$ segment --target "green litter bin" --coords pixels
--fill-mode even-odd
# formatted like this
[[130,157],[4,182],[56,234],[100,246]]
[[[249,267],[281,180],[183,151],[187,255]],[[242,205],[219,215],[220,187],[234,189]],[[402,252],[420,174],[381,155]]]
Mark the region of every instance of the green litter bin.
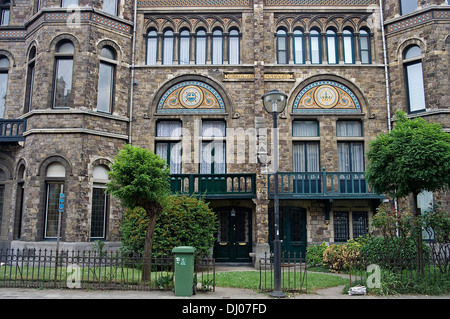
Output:
[[173,248],[175,267],[174,275],[175,287],[175,296],[192,296],[193,292],[194,274],[194,265],[195,247],[187,246],[181,246]]

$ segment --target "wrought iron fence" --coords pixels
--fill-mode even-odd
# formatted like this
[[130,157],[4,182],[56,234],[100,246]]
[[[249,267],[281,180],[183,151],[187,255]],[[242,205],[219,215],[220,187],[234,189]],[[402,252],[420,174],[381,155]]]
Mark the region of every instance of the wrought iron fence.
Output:
[[[173,255],[151,258],[150,263],[146,263],[150,269],[150,275],[147,279],[142,279],[142,270],[144,266],[144,260],[142,255],[133,255],[120,252],[109,252],[93,250],[79,251],[60,251],[36,249],[0,249],[0,287],[54,288],[112,289],[129,290],[173,290],[174,259]],[[215,291],[215,260],[209,256],[195,256],[195,282],[198,289]]]
[[[397,256],[391,255],[365,256],[361,254],[350,260],[340,260],[344,266],[337,269],[330,267],[330,271],[348,277],[348,287],[361,285],[369,288],[378,288],[383,289],[383,294],[410,293],[426,294],[432,291],[434,295],[437,290],[448,295],[450,282],[449,261],[444,262],[430,255],[424,257],[422,270],[418,271],[418,261],[416,256]],[[308,273],[311,269],[308,265],[307,254],[283,252],[281,256],[281,287],[284,292],[308,293]],[[273,291],[274,284],[273,254],[266,252],[263,258],[259,260],[259,271],[260,275],[259,286],[259,291]],[[438,290],[432,287],[439,287]]]
[[[305,262],[306,254],[286,252],[281,252],[281,287],[283,291],[290,292],[307,292],[307,263]],[[271,253],[265,252],[264,258],[259,259],[259,268],[260,276],[259,291],[273,291],[274,279],[273,254]]]

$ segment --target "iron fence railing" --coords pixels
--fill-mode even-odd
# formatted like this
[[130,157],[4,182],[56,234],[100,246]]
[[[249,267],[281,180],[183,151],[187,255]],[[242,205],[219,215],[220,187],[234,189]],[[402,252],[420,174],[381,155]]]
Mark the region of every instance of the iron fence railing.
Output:
[[[79,251],[58,251],[43,249],[0,249],[0,287],[54,288],[112,289],[129,290],[170,290],[174,288],[174,259],[172,255],[160,257],[152,257],[149,264],[150,274],[147,279],[142,279],[142,270],[144,266],[144,258],[140,255],[133,255],[120,252],[109,252],[93,250]],[[195,256],[195,281],[197,289],[208,290],[215,290],[215,260],[209,256]]]
[[[450,277],[449,266],[443,266],[443,262],[430,255],[422,259],[423,269],[418,272],[418,261],[416,256],[388,256],[381,254],[376,256],[360,254],[355,257],[339,260],[346,265],[337,270],[330,266],[329,270],[334,273],[338,273],[348,279],[348,287],[363,285],[369,288],[379,288],[396,293],[420,293],[425,291],[419,285],[435,285],[442,286],[443,293],[448,293],[449,289]],[[308,274],[313,266],[308,266],[308,260],[307,253],[299,253],[281,252],[281,287],[283,291],[305,293],[309,292],[308,281]],[[274,281],[273,254],[266,252],[263,258],[259,260],[258,266],[260,275],[259,282],[259,290],[265,292],[274,290]],[[447,260],[445,265],[449,265]]]
[[[283,291],[290,292],[307,292],[307,264],[305,261],[306,254],[295,252],[281,252],[281,287]],[[259,260],[259,268],[260,276],[259,291],[272,291],[274,287],[274,281],[273,254],[265,252],[264,257]]]

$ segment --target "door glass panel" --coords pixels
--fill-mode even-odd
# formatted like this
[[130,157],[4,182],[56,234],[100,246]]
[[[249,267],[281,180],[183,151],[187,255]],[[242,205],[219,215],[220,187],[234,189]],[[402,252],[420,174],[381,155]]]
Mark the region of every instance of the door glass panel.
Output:
[[219,217],[220,224],[218,230],[217,241],[220,242],[228,242],[230,238],[229,237],[230,232],[229,229],[230,219],[229,221],[230,215],[228,211],[223,211],[218,213]]
[[248,212],[244,211],[238,211],[236,214],[236,241],[239,242],[249,242],[249,238],[248,229],[249,229],[248,224],[249,220],[248,219]]

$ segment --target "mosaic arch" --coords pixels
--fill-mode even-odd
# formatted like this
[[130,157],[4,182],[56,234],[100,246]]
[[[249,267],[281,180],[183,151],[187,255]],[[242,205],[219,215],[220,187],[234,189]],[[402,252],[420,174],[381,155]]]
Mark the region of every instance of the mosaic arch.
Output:
[[308,85],[300,91],[294,101],[293,108],[293,113],[312,113],[316,112],[345,113],[361,112],[361,106],[355,94],[347,87],[337,82],[331,81],[318,81]]
[[173,86],[164,93],[158,104],[157,113],[181,113],[185,114],[194,113],[225,113],[225,105],[223,100],[219,93],[211,86],[201,81],[184,81]]

